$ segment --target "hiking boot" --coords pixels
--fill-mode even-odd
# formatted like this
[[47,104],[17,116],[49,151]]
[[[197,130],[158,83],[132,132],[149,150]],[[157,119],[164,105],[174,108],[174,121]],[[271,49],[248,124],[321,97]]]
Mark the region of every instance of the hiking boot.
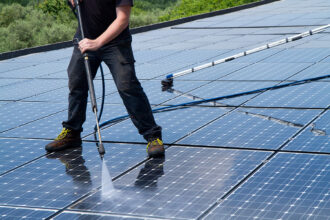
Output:
[[148,140],[147,151],[149,157],[163,157],[165,155],[165,151],[162,140],[161,140],[158,138],[152,138]]
[[54,141],[46,145],[45,148],[48,152],[60,151],[66,149],[70,148],[77,147],[81,146],[82,143],[80,135],[80,132],[74,131],[70,129],[64,128],[63,127],[62,131]]

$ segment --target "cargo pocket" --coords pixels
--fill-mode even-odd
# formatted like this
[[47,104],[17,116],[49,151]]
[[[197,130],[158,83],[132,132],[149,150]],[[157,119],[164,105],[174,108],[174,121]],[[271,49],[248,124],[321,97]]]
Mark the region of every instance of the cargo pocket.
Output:
[[117,53],[118,59],[121,64],[130,64],[135,63],[135,61],[130,41],[125,41],[117,46]]

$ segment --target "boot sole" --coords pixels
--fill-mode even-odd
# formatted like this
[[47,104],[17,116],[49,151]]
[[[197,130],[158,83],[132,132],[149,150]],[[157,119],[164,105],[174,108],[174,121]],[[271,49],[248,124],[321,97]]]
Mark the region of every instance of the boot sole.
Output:
[[45,146],[45,150],[48,152],[53,152],[62,151],[66,149],[80,147],[82,144],[82,142],[78,143],[79,142],[75,143],[72,143],[66,144],[60,147],[52,147],[47,145]]
[[165,149],[158,149],[160,150],[155,150],[152,152],[148,152],[148,156],[152,158],[157,158],[166,156],[165,155]]

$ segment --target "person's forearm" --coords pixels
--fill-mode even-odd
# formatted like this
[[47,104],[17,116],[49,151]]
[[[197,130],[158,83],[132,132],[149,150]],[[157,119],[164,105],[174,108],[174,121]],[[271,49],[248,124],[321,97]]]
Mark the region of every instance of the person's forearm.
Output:
[[107,29],[107,30],[96,39],[99,43],[102,46],[108,43],[114,39],[127,27],[129,23],[127,19],[125,19],[117,18]]

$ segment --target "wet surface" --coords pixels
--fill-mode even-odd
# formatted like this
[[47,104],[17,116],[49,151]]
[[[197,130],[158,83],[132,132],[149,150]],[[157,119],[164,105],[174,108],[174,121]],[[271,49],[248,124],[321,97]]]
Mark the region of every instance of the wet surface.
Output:
[[[116,192],[107,196],[102,195],[102,165],[93,134],[95,119],[89,105],[84,126],[82,147],[47,154],[43,147],[61,131],[61,122],[67,118],[67,68],[73,48],[67,48],[0,61],[0,219],[9,219],[216,219],[329,219],[329,190],[330,186],[329,159],[330,79],[242,96],[156,113],[154,118],[163,129],[163,139],[166,149],[166,158],[147,159],[146,142],[139,134],[129,119],[103,127],[101,132],[106,152],[104,158]],[[299,1],[286,0],[227,14],[194,21],[176,26],[133,35],[133,44],[137,75],[154,109],[165,106],[235,94],[329,74],[330,36],[324,32],[295,41],[175,78],[173,87],[164,92],[161,87],[161,80],[170,74],[220,59],[330,23],[329,15],[330,4],[328,0]],[[119,96],[108,68],[103,64],[106,81],[105,104],[102,122],[127,114]],[[102,89],[100,71],[94,81],[98,105],[101,103]]]

